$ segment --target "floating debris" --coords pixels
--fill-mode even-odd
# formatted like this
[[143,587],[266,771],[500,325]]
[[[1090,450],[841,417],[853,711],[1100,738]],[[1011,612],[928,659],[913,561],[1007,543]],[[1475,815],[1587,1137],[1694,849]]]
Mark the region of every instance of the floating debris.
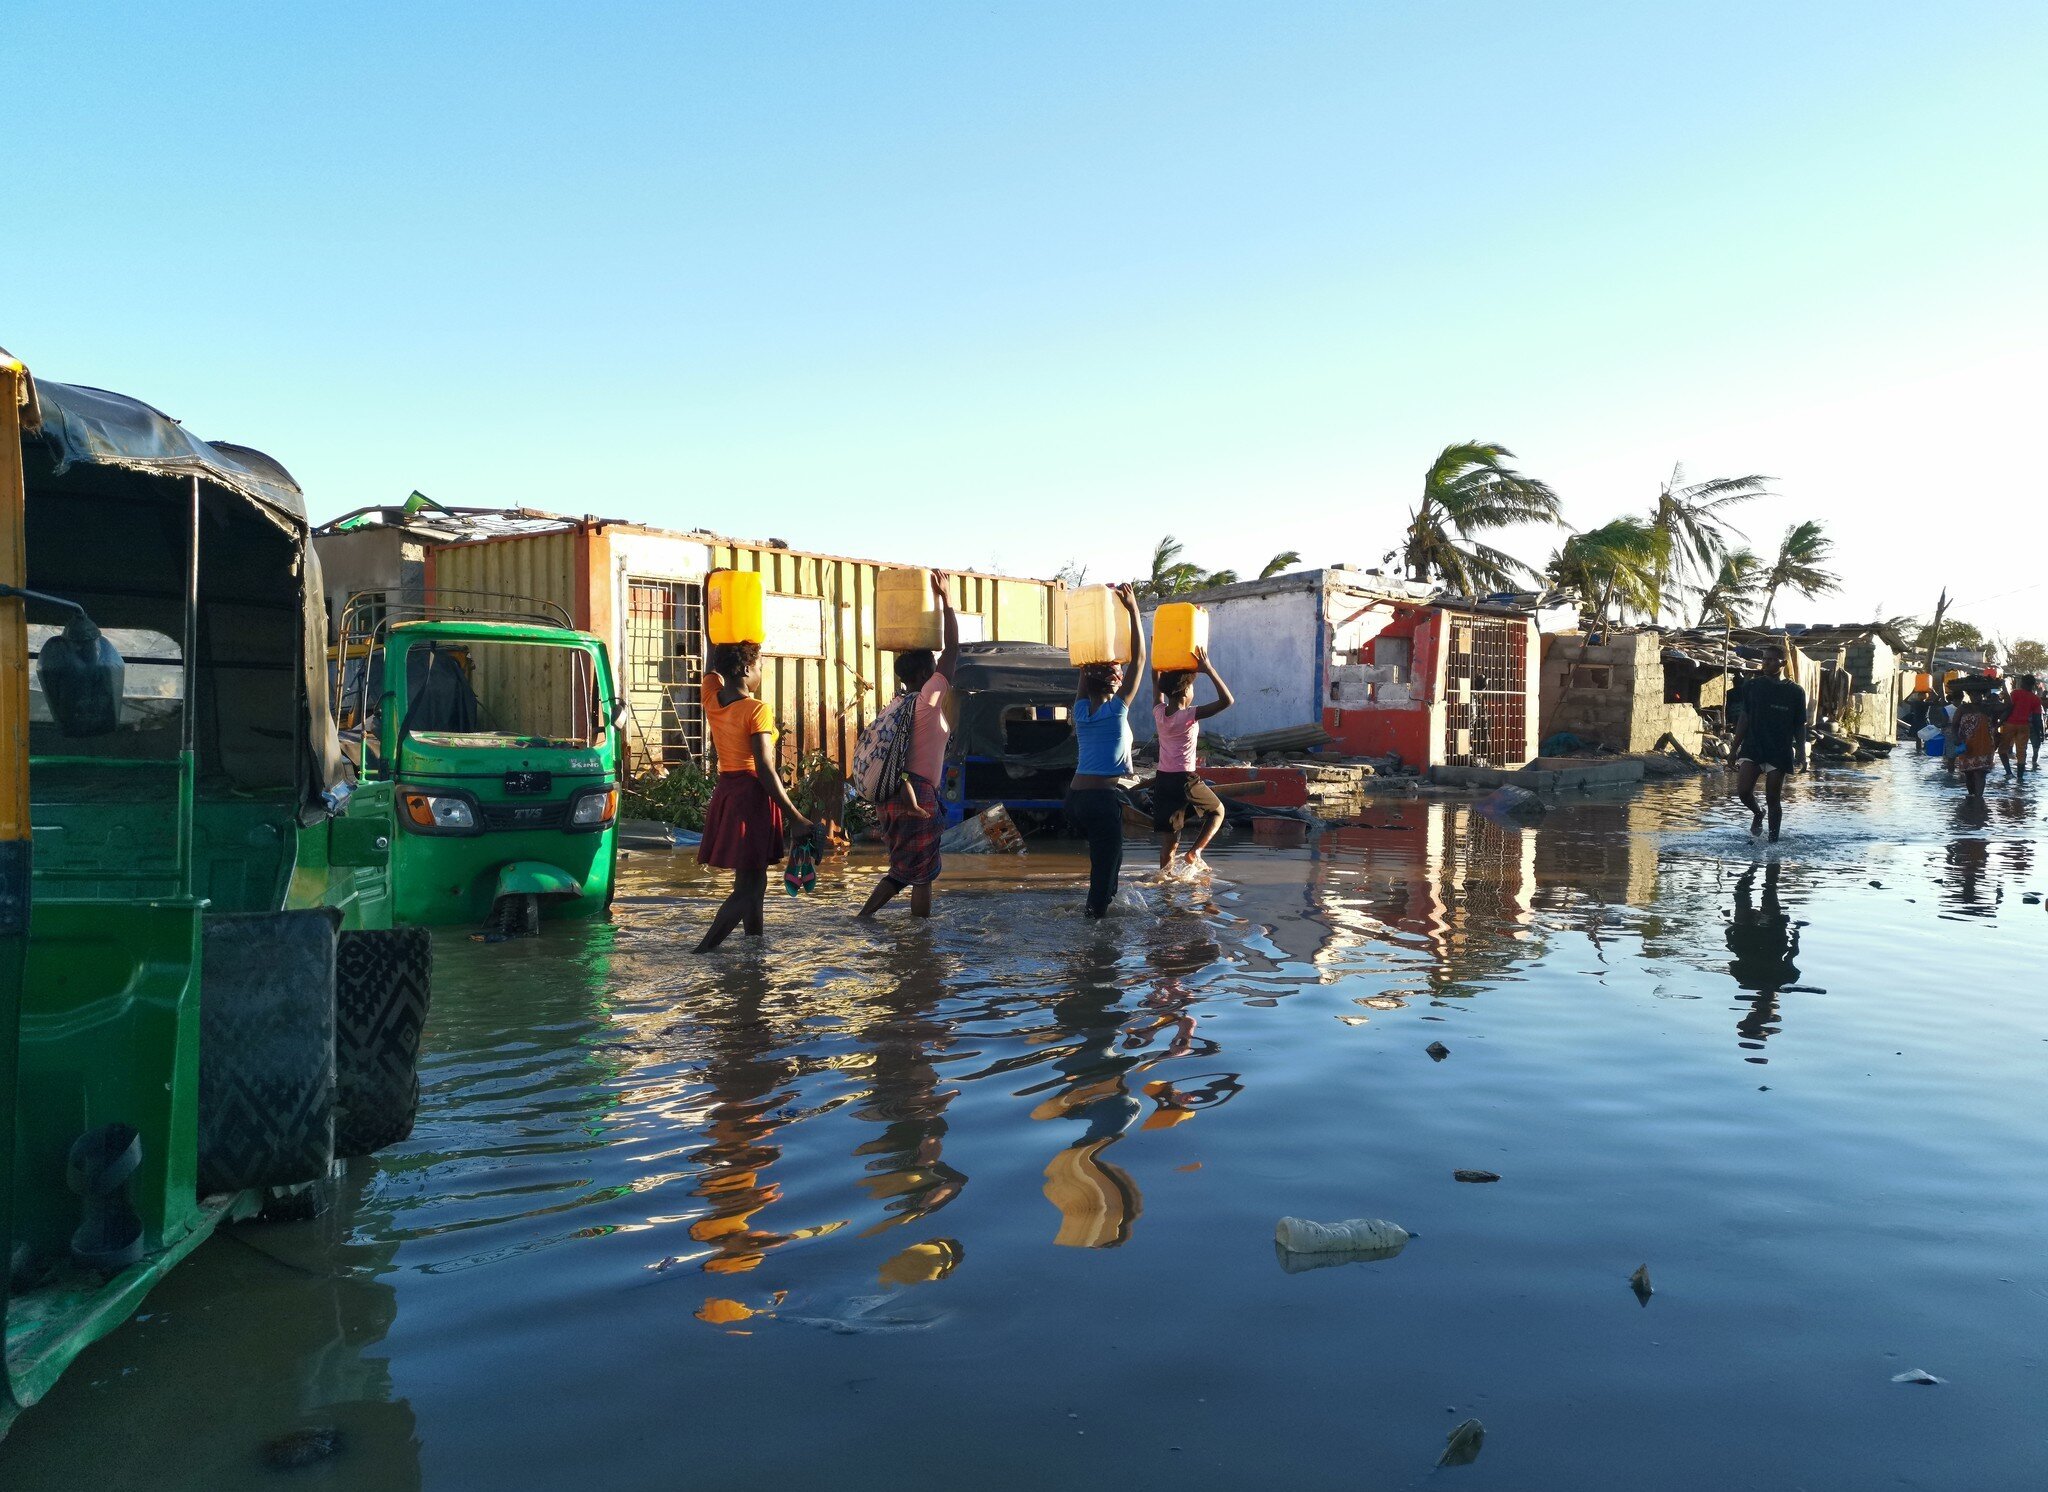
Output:
[[1282,1251],[1305,1254],[1340,1253],[1362,1258],[1389,1258],[1399,1253],[1413,1235],[1397,1224],[1383,1219],[1353,1219],[1330,1223],[1321,1223],[1293,1217],[1282,1217],[1276,1227],[1275,1242]]
[[796,1324],[814,1327],[842,1335],[859,1335],[912,1332],[927,1330],[948,1318],[949,1312],[918,1308],[914,1305],[899,1304],[897,1297],[875,1296],[849,1299],[840,1314],[829,1316],[800,1316],[784,1315],[782,1319]]
[[1630,1277],[1629,1283],[1640,1303],[1646,1306],[1654,1292],[1646,1263],[1639,1266]]
[[1488,1170],[1470,1169],[1456,1169],[1453,1174],[1456,1181],[1466,1183],[1487,1183],[1496,1182],[1501,1179],[1500,1174]]
[[1381,1010],[1393,1010],[1406,1008],[1407,1000],[1399,996],[1387,995],[1377,995],[1369,997],[1359,997],[1354,1002],[1369,1008]]
[[341,1432],[334,1426],[315,1426],[292,1431],[271,1441],[265,1446],[263,1454],[267,1465],[276,1470],[293,1470],[312,1465],[336,1454],[341,1447]]
[[1336,1017],[1341,1023],[1351,1026],[1357,1026],[1369,1023],[1370,1018],[1362,1015],[1340,1015]]
[[1449,1048],[1439,1041],[1433,1041],[1425,1050],[1433,1061],[1440,1062],[1446,1059],[1450,1054]]
[[1448,1435],[1445,1449],[1436,1464],[1439,1468],[1468,1465],[1476,1460],[1483,1445],[1486,1430],[1478,1418],[1468,1418],[1455,1427]]
[[1922,1369],[1917,1368],[1894,1375],[1890,1381],[1896,1384],[1911,1384],[1925,1386],[1931,1386],[1943,1384],[1947,1381]]

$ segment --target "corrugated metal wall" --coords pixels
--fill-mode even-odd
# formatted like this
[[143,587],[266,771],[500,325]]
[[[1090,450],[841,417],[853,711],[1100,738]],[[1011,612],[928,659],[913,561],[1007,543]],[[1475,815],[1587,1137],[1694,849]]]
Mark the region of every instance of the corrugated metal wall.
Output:
[[[588,532],[579,527],[560,531],[436,547],[428,550],[427,583],[430,600],[445,613],[472,609],[487,617],[493,606],[516,608],[546,602],[560,607],[579,628],[588,626]],[[493,720],[521,723],[519,728],[569,734],[573,729],[567,659],[549,650],[534,650],[530,669],[507,666],[527,656],[501,647],[479,651],[476,687]]]
[[[892,695],[894,655],[877,649],[874,638],[880,563],[706,538],[710,567],[761,571],[770,594],[815,598],[823,611],[823,657],[768,656],[763,659],[763,694],[774,710],[783,736],[780,747],[790,759],[819,751],[848,762],[861,730]],[[457,590],[489,593],[560,604],[578,626],[599,632],[610,646],[614,671],[625,669],[626,643],[611,615],[611,548],[603,530],[582,525],[561,531],[442,546],[429,550],[428,583],[445,605],[458,603]],[[1062,642],[1065,618],[1056,582],[956,573],[953,596],[962,613],[981,615],[990,640]]]
[[[824,607],[824,658],[766,656],[763,660],[763,696],[776,712],[785,754],[802,755],[821,750],[841,762],[849,761],[860,731],[893,694],[894,655],[876,648],[874,636],[880,563],[715,541],[709,544],[712,567],[761,571],[769,593],[819,598]],[[1064,636],[1064,614],[1056,583],[956,573],[953,594],[958,610],[983,616],[990,640],[1055,642]]]

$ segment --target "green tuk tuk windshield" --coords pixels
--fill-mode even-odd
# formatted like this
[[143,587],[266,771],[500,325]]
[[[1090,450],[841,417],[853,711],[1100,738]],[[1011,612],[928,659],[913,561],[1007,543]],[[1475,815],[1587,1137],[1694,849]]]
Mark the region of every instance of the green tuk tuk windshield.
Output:
[[590,748],[601,744],[605,736],[604,702],[600,695],[597,659],[585,646],[539,642],[461,639],[413,643],[406,652],[407,682],[402,732],[425,745],[447,748],[538,747]]

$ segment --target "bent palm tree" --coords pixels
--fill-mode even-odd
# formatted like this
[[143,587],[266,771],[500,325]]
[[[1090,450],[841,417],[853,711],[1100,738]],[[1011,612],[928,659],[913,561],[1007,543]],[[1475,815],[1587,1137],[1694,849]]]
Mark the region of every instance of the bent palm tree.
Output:
[[1717,624],[1729,629],[1743,624],[1746,613],[1756,600],[1761,588],[1763,565],[1759,557],[1746,546],[1726,552],[1721,558],[1713,580],[1701,594],[1698,618],[1700,625]]
[[1818,523],[1810,520],[1789,527],[1782,540],[1776,557],[1763,578],[1762,590],[1764,601],[1762,623],[1768,625],[1777,595],[1782,590],[1790,590],[1808,599],[1839,588],[1839,577],[1823,567],[1832,552],[1832,541],[1826,537]]
[[1672,582],[1715,574],[1718,563],[1726,553],[1729,532],[1740,533],[1727,524],[1722,510],[1769,493],[1767,485],[1771,478],[1757,474],[1685,483],[1683,465],[1675,465],[1671,477],[1661,485],[1650,522],[1664,549],[1654,577],[1653,617],[1662,615],[1667,603],[1675,599],[1667,593]]
[[1302,558],[1298,551],[1289,550],[1274,555],[1259,572],[1259,579],[1271,578],[1300,563]]
[[1533,567],[1475,539],[1478,534],[1526,523],[1561,523],[1558,497],[1544,482],[1525,476],[1502,463],[1514,453],[1497,444],[1471,442],[1446,446],[1427,471],[1421,499],[1413,513],[1404,539],[1404,563],[1411,579],[1437,579],[1450,590],[1464,594],[1510,586],[1520,574],[1534,574]]
[[1602,526],[1567,538],[1551,561],[1547,574],[1554,582],[1575,588],[1598,625],[1604,627],[1611,609],[1649,614],[1656,601],[1656,570],[1664,548],[1652,523],[1632,517],[1619,517]]

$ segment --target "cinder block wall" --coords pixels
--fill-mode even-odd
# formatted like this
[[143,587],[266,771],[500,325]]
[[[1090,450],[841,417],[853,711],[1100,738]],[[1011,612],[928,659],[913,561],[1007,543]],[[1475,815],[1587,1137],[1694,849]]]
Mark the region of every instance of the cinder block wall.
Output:
[[1595,644],[1579,633],[1556,633],[1545,636],[1541,674],[1541,737],[1566,730],[1582,739],[1619,752],[1649,752],[1667,732],[1687,751],[1699,751],[1702,734],[1700,715],[1691,706],[1665,704],[1661,634],[1648,631],[1607,635]]

